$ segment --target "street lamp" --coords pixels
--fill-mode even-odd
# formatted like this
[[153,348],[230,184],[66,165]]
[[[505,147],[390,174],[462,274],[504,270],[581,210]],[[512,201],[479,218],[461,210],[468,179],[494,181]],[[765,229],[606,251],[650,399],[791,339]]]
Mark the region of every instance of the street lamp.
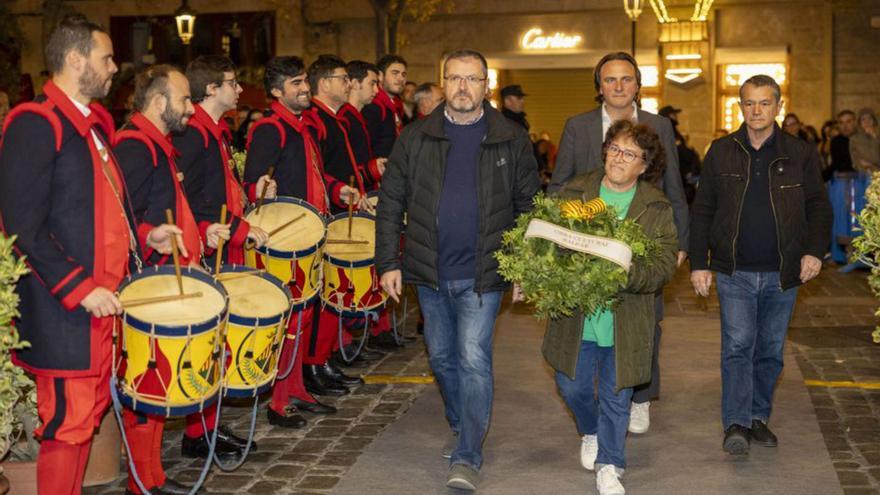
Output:
[[632,22],[632,32],[631,53],[633,57],[635,57],[636,51],[636,32],[637,20],[643,10],[644,4],[644,0],[623,0],[624,8],[625,12]]
[[189,45],[194,33],[194,26],[196,18],[196,12],[188,6],[188,0],[182,0],[182,4],[175,13],[175,17],[178,35],[184,45]]

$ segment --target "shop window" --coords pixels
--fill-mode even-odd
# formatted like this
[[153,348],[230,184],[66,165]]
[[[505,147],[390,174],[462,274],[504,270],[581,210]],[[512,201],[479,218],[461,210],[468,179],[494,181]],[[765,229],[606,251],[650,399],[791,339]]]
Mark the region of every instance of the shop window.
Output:
[[719,66],[718,88],[719,102],[719,127],[731,131],[738,129],[743,121],[739,105],[739,88],[747,79],[755,75],[764,74],[773,77],[780,86],[782,91],[783,106],[777,116],[777,122],[781,124],[789,104],[788,80],[787,75],[787,65],[783,63],[763,63],[759,64],[727,64]]
[[642,78],[642,85],[640,93],[640,105],[642,110],[656,114],[660,107],[660,90],[659,67],[655,65],[639,66]]

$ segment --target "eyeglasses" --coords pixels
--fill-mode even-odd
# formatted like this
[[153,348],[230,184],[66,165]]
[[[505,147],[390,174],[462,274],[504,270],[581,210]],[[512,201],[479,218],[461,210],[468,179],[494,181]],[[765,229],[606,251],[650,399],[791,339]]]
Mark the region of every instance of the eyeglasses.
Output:
[[445,80],[450,83],[457,86],[461,84],[462,81],[466,81],[469,86],[474,86],[487,80],[484,78],[480,78],[476,76],[467,76],[467,77],[456,75],[452,75],[444,77]]
[[623,160],[626,163],[633,163],[636,159],[640,158],[645,159],[645,154],[643,153],[640,155],[632,151],[622,149],[614,144],[612,144],[607,147],[607,155],[615,158],[621,155]]
[[224,84],[229,83],[231,87],[236,88],[239,84],[236,78],[232,78],[234,79],[223,79],[221,85]]
[[350,76],[348,75],[330,75],[325,77],[330,79],[334,78],[338,78],[342,79],[342,81],[346,83],[350,82]]

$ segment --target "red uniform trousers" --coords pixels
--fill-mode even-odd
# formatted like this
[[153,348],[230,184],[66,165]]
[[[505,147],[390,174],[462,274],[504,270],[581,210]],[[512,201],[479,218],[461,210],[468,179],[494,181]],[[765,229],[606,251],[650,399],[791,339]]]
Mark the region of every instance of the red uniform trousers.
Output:
[[[303,345],[307,347],[303,360],[304,365],[322,365],[327,362],[334,348],[334,345],[338,342],[339,316],[328,308],[321,309],[319,301],[315,310],[317,316],[313,318],[312,325],[304,326],[303,333]],[[343,330],[343,334],[347,333]]]
[[[165,484],[166,478],[161,461],[161,454],[162,440],[166,418],[165,417],[142,414],[126,408],[123,412],[123,423],[133,463],[143,486],[150,491]],[[141,492],[134,480],[133,474],[129,468],[128,489],[137,494]]]
[[98,427],[110,401],[109,382],[112,365],[112,332],[113,318],[103,318],[99,320],[93,318],[92,337],[100,339],[100,353],[102,360],[98,376],[67,378],[37,375],[35,379],[37,392],[38,413],[42,424],[34,433],[42,440],[37,461],[38,494],[43,495],[80,495],[94,430]]
[[[276,412],[283,415],[291,397],[308,402],[317,402],[306,390],[303,381],[302,365],[307,343],[307,330],[312,327],[315,317],[315,303],[300,312],[292,314],[283,344],[282,353],[279,359],[279,376],[289,368],[291,359],[295,358],[292,369],[289,375],[283,379],[276,379],[273,387],[270,407]],[[301,318],[301,327],[300,342],[297,346],[295,338],[299,318]],[[293,356],[294,347],[297,347],[297,356]]]

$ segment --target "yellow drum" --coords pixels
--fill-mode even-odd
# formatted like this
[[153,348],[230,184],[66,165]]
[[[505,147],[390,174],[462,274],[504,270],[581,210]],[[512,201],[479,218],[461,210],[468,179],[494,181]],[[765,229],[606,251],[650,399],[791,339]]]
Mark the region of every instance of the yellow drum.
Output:
[[[121,331],[114,330],[114,342],[117,349],[113,370],[118,379],[119,396],[122,403],[135,411],[162,416],[183,416],[202,410],[218,398],[220,387],[220,345],[227,309],[227,296],[222,286],[209,275],[200,271],[183,268],[183,285],[185,294],[202,294],[196,297],[126,307],[121,320]],[[136,300],[157,298],[180,294],[173,266],[155,266],[140,273],[128,277],[120,287],[119,296],[123,304]]]
[[384,306],[388,296],[380,286],[374,263],[375,243],[375,232],[374,217],[364,213],[355,213],[352,219],[351,239],[348,235],[349,223],[347,212],[334,217],[328,225],[327,244],[324,251],[323,273],[324,277],[322,300],[325,305],[344,317],[361,317],[365,311],[374,311]]
[[226,332],[227,367],[224,378],[224,395],[230,397],[251,397],[261,394],[270,388],[277,374],[278,362],[290,313],[291,301],[290,291],[283,282],[270,274],[252,273],[253,269],[241,266],[224,266],[218,278],[229,296],[229,315]]
[[246,217],[248,222],[270,232],[298,217],[304,216],[279,232],[271,236],[269,242],[261,248],[245,251],[245,261],[247,266],[263,269],[290,286],[294,305],[293,310],[298,311],[307,306],[318,294],[321,282],[320,264],[326,229],[325,221],[317,209],[303,200],[287,197],[279,197],[273,200],[265,200],[258,215],[254,209]]

